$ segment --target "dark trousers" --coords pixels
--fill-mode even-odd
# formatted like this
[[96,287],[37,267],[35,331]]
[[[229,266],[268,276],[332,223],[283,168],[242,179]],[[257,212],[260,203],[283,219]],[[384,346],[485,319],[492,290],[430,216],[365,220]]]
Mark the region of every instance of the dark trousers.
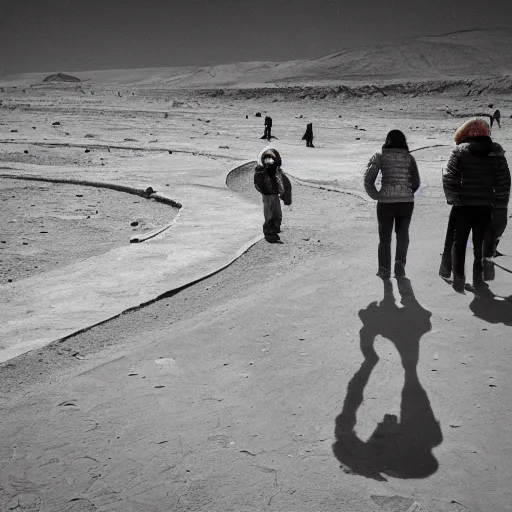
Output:
[[[492,210],[492,218],[485,231],[482,253],[484,258],[490,258],[494,257],[501,237],[506,229],[508,218],[508,210],[505,208],[496,208]],[[452,207],[449,218],[445,240],[441,266],[448,275],[452,270],[452,249],[455,237],[454,213],[456,207]]]
[[379,239],[378,256],[379,266],[389,270],[391,269],[391,247],[393,226],[394,226],[396,235],[396,246],[395,261],[400,261],[405,265],[409,243],[409,229],[414,207],[414,202],[380,203],[377,203],[377,215],[379,234]]
[[483,265],[483,243],[486,232],[491,222],[492,210],[492,206],[453,206],[450,215],[449,227],[452,223],[453,243],[451,250],[451,257],[454,279],[465,279],[465,261],[467,244],[470,232],[472,232],[473,250],[474,255],[473,274],[473,281],[479,281],[482,279]]
[[265,126],[264,135],[262,138],[264,138],[270,141],[271,139],[271,126]]
[[495,256],[497,251],[497,247],[502,236],[507,226],[508,218],[508,212],[507,208],[493,208],[492,217],[490,225],[488,227],[484,238],[483,253],[484,258],[491,258]]
[[275,239],[279,240],[279,235],[282,219],[282,213],[279,195],[262,195],[264,210],[264,218],[263,231],[265,238]]

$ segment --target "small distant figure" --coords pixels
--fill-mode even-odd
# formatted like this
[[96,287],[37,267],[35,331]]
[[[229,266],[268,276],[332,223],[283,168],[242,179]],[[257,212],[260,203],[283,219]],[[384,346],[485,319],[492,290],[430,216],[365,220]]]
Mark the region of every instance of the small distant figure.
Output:
[[281,170],[282,161],[280,155],[276,149],[272,148],[264,148],[258,156],[257,165],[255,168],[254,181],[255,188],[262,194],[262,198],[264,210],[264,217],[263,232],[266,240],[270,243],[282,243],[279,234],[281,232],[282,214],[280,199],[286,205],[291,205],[292,201],[292,189],[290,181],[286,175]]
[[302,138],[302,140],[306,140],[306,146],[309,147],[314,147],[313,142],[313,127],[312,123],[308,123],[306,129],[306,130]]
[[260,138],[270,141],[272,137],[271,133],[272,125],[272,118],[268,116],[266,116],[264,122],[264,135]]
[[501,118],[501,114],[499,109],[497,109],[494,113],[492,117],[490,119],[490,125],[491,129],[492,129],[494,121],[496,121],[498,125],[499,128],[501,128],[500,122]]

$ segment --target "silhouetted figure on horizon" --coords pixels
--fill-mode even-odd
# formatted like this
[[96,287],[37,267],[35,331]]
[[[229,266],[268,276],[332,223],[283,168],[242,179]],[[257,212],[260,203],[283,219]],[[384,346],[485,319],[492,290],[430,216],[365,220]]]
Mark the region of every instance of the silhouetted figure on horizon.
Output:
[[[393,283],[389,280],[384,280],[384,298],[380,303],[374,302],[358,313],[363,325],[360,331],[360,346],[365,359],[349,383],[342,411],[336,419],[333,452],[346,471],[378,480],[386,480],[385,475],[401,478],[425,478],[437,471],[438,463],[432,452],[433,448],[441,444],[443,438],[440,426],[434,415],[428,397],[419,380],[417,373],[417,366],[419,358],[419,343],[422,336],[431,330],[430,313],[417,302],[410,281],[402,276],[397,281],[403,307],[398,308],[393,293]],[[357,412],[364,399],[363,393],[373,370],[379,360],[373,344],[378,334],[394,343],[400,355],[405,375],[399,420],[395,415],[386,414],[367,441],[361,441],[356,432]]]
[[492,129],[494,121],[496,121],[498,125],[499,128],[501,128],[500,122],[501,120],[501,114],[499,109],[498,108],[490,118],[490,125],[491,129]]
[[270,141],[272,137],[271,133],[272,127],[272,118],[268,116],[266,116],[264,122],[264,135],[260,138]]
[[306,129],[306,130],[302,138],[302,140],[306,140],[306,146],[309,147],[314,147],[313,142],[313,125],[312,123],[308,123]]

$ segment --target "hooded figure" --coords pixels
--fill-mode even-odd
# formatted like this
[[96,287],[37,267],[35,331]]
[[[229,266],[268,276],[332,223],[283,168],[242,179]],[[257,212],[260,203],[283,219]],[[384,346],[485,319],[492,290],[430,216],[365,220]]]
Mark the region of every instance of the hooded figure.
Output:
[[281,242],[279,236],[282,219],[282,212],[280,202],[282,199],[285,205],[291,205],[292,200],[291,191],[291,183],[287,176],[281,170],[282,161],[279,152],[273,148],[265,148],[258,154],[257,164],[254,175],[254,184],[256,189],[261,193],[264,207],[264,217],[263,232],[265,237],[268,242],[275,243]]
[[474,119],[466,122],[457,129],[454,138],[457,145],[452,152],[443,176],[443,187],[448,204],[452,205],[448,226],[444,252],[439,274],[444,278],[449,278],[453,270],[453,288],[460,293],[464,293],[465,283],[465,257],[466,247],[470,232],[473,232],[474,261],[473,268],[473,284],[475,288],[483,285],[484,241],[492,225],[493,212],[507,208],[510,192],[510,173],[503,149],[499,144],[493,142],[490,136],[490,128],[486,120]]

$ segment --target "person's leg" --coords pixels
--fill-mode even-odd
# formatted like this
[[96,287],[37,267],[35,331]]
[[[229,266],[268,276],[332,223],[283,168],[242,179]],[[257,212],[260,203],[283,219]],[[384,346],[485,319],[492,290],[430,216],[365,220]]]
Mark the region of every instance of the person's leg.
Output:
[[414,202],[408,202],[406,203],[397,203],[397,209],[395,217],[396,248],[395,259],[395,275],[398,277],[405,277],[405,267],[409,243],[409,228],[414,208]]
[[484,281],[483,276],[483,250],[484,238],[491,222],[492,207],[480,206],[482,207],[473,207],[471,213],[470,220],[473,236],[473,250],[474,254],[473,273],[473,286],[475,287],[482,286]]
[[263,226],[263,232],[266,240],[274,242],[279,240],[278,230],[276,226],[276,214],[279,219],[280,204],[278,204],[279,210],[278,212],[276,205],[276,200],[279,201],[279,197],[276,195],[263,195],[264,213],[265,218],[265,222]]
[[394,223],[395,203],[377,203],[377,214],[379,237],[378,253],[379,273],[378,275],[382,274],[382,277],[389,277],[391,269],[391,246],[392,232]]
[[454,234],[453,211],[453,206],[450,212],[446,234],[445,238],[445,242],[439,271],[439,275],[444,278],[449,279],[451,275],[452,269],[452,248],[454,240]]
[[276,195],[271,197],[273,198],[272,202],[272,206],[274,225],[275,233],[277,234],[281,232],[282,214],[281,204],[279,196]]
[[455,290],[460,292],[464,291],[465,279],[465,259],[467,243],[471,229],[471,225],[468,217],[471,207],[465,206],[455,206],[453,209],[454,241],[452,249],[452,266],[454,279],[453,286]]

